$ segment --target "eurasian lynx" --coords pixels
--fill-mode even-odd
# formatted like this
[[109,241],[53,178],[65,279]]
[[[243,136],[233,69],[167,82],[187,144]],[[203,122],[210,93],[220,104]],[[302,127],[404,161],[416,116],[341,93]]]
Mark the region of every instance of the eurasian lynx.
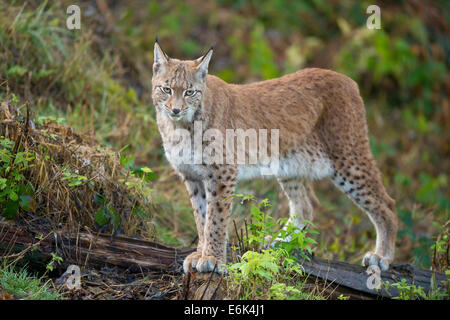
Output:
[[[331,177],[332,182],[366,212],[377,230],[376,249],[363,257],[363,265],[377,265],[383,270],[387,270],[394,257],[397,222],[395,203],[386,192],[369,147],[365,108],[356,83],[346,76],[329,70],[314,68],[306,69],[275,79],[243,85],[228,84],[219,78],[208,74],[208,65],[213,52],[212,48],[203,56],[195,60],[183,61],[168,57],[156,41],[154,48],[154,59],[152,85],[152,98],[157,111],[157,121],[167,158],[184,182],[191,200],[199,238],[197,250],[184,260],[184,272],[194,269],[200,272],[209,272],[225,263],[228,224],[230,219],[231,200],[228,196],[233,195],[237,180],[257,177],[268,164],[260,163],[217,162],[213,163],[196,162],[194,153],[189,150],[188,161],[176,161],[173,150],[179,150],[180,137],[176,133],[178,128],[190,132],[195,145],[195,126],[204,134],[209,128],[224,135],[230,129],[272,131],[268,136],[273,138],[272,129],[278,129],[279,135],[278,147],[277,170],[272,176],[278,180],[289,201],[291,222],[301,226],[304,219],[312,220],[313,210],[308,192],[308,181]],[[235,146],[234,142],[230,145],[223,141],[221,145],[225,153]],[[268,150],[274,142],[269,138]],[[246,156],[252,156],[251,152],[246,151]],[[208,147],[202,145],[200,152]]]

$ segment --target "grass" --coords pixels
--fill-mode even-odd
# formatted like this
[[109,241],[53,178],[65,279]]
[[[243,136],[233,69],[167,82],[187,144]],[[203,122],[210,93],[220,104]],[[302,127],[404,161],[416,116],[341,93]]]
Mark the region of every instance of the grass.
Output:
[[17,299],[32,300],[57,300],[61,299],[60,293],[49,285],[49,282],[45,282],[39,277],[30,275],[26,269],[16,269],[12,266],[5,266],[0,268],[0,293],[5,292],[13,296]]

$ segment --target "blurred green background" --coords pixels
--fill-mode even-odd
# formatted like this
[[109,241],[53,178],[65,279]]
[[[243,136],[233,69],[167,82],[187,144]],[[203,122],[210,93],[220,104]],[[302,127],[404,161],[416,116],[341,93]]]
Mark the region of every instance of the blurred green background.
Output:
[[[10,1],[0,0],[0,94],[3,100],[9,91],[20,104],[30,100],[37,121],[50,119],[73,127],[82,132],[93,132],[97,140],[117,151],[129,144],[126,152],[134,157],[134,164],[151,167],[160,177],[152,184],[152,199],[155,205],[154,223],[158,226],[158,239],[172,244],[192,245],[197,237],[187,193],[165,159],[154,118],[155,112],[151,102],[151,73],[154,39],[157,34],[163,48],[170,56],[182,59],[193,59],[203,54],[212,43],[216,45],[209,72],[229,82],[242,83],[273,78],[307,67],[327,68],[346,74],[358,82],[366,105],[371,146],[389,193],[396,200],[398,213],[401,222],[397,244],[397,261],[408,261],[429,268],[433,255],[432,245],[449,219],[450,195],[449,191],[450,103],[448,95],[450,88],[450,34],[448,1],[376,1],[381,10],[381,29],[369,30],[366,26],[368,1],[296,1],[280,0],[264,1],[226,0],[204,1],[195,0],[133,1]],[[359,263],[361,256],[375,244],[375,231],[366,216],[325,180],[314,185],[322,206],[314,213],[319,232],[316,255]],[[286,217],[288,210],[286,200],[275,183],[254,182],[239,184],[238,191],[269,199],[272,204],[270,211],[275,217]],[[66,7],[75,3],[81,7],[81,30],[67,30],[66,25]],[[248,218],[248,207],[236,203],[233,217],[239,223]]]

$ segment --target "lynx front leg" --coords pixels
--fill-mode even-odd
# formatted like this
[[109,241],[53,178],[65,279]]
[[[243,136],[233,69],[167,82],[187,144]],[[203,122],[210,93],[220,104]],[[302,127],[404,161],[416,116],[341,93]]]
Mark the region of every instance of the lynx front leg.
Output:
[[204,230],[204,234],[202,255],[197,264],[197,270],[200,272],[211,272],[217,264],[216,271],[220,273],[226,261],[226,248],[227,242],[228,224],[230,216],[231,206],[231,199],[225,199],[233,194],[236,184],[237,171],[235,167],[229,166],[224,166],[215,169],[205,182],[207,207],[206,218]]
[[185,273],[193,269],[196,269],[198,260],[199,260],[202,254],[203,245],[204,241],[204,231],[206,212],[206,196],[205,189],[204,185],[202,181],[185,180],[185,185],[189,194],[193,210],[194,217],[198,233],[198,240],[197,251],[193,253],[186,257],[183,264],[183,268]]

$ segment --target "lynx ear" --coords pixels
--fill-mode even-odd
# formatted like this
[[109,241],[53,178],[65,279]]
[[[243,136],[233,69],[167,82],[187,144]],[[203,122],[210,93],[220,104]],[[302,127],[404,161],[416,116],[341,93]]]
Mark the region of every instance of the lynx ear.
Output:
[[167,64],[170,58],[169,58],[167,54],[163,51],[158,42],[158,38],[156,37],[155,41],[154,50],[154,56],[153,73],[157,73],[159,71],[164,68],[165,64]]
[[206,75],[208,74],[208,68],[211,57],[213,52],[214,46],[211,46],[207,53],[201,57],[195,60],[197,63],[197,68],[196,66],[197,72],[197,73],[203,81],[206,79]]

